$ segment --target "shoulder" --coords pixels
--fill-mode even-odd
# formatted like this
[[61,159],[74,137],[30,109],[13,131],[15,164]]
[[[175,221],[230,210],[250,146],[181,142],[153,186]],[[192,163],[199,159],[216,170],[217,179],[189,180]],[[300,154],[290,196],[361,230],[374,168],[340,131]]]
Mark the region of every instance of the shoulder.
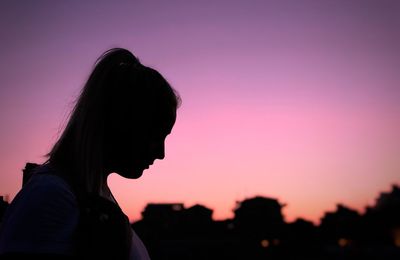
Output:
[[16,196],[10,206],[13,207],[22,207],[26,210],[35,210],[49,208],[49,210],[55,209],[60,210],[64,208],[73,208],[77,207],[76,198],[72,190],[66,182],[60,177],[49,172],[35,173],[28,182]]
[[27,252],[32,252],[47,253],[59,253],[70,250],[72,235],[78,223],[79,211],[76,198],[69,186],[63,179],[55,175],[44,172],[39,174],[34,174],[28,182],[16,196],[8,208],[3,220],[0,232],[0,253],[8,251]]

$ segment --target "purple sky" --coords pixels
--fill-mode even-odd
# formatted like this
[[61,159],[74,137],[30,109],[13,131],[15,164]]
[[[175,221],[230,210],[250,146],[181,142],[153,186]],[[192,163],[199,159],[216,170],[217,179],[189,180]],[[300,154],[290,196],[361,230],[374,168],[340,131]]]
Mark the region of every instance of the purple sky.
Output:
[[390,189],[391,184],[400,182],[400,1],[372,0],[294,1],[118,1],[50,1],[0,2],[0,61],[0,194],[10,194],[11,199],[19,189],[21,181],[20,172],[26,161],[43,162],[42,157],[51,147],[97,57],[111,47],[127,47],[146,64],[159,70],[181,94],[183,102],[175,129],[167,142],[167,160],[157,163],[139,180],[127,181],[117,176],[111,176],[110,184],[120,203],[131,219],[138,219],[146,202],[183,202],[188,206],[198,202],[214,209],[214,218],[230,218],[236,201],[256,195],[272,196],[287,204],[283,212],[288,220],[301,216],[318,222],[324,211],[334,209],[336,203],[341,202],[358,210],[373,202],[379,192]]

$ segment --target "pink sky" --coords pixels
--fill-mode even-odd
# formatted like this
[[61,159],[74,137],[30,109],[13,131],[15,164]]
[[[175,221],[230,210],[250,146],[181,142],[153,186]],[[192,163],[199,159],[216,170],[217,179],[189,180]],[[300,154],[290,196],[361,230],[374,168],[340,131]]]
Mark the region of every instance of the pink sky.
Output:
[[383,191],[388,191],[393,183],[400,184],[400,30],[400,3],[396,1],[369,1],[341,0],[337,1],[128,1],[117,4],[107,1],[96,1],[92,3],[41,1],[33,3],[0,3],[1,60],[0,65],[0,194],[9,194],[12,199],[21,186],[21,170],[27,161],[39,162],[55,141],[76,96],[83,85],[97,57],[105,50],[114,47],[125,47],[135,53],[143,63],[159,70],[181,94],[183,101],[175,128],[167,141],[167,153],[165,161],[159,161],[138,180],[127,180],[115,175],[110,176],[109,183],[119,203],[132,220],[138,220],[143,207],[150,202],[184,202],[187,207],[198,202],[214,210],[214,219],[232,218],[235,202],[258,195],[276,198],[285,205],[283,213],[289,222],[300,216],[317,222],[325,211],[334,209],[339,202],[361,211]]

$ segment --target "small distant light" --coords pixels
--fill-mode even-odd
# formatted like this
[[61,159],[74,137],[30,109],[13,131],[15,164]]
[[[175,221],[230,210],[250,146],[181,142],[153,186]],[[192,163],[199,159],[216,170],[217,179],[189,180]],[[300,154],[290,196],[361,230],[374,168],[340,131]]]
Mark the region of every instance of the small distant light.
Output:
[[261,245],[263,248],[267,248],[270,244],[270,242],[268,240],[264,239],[265,240],[261,240]]
[[396,247],[400,247],[400,238],[396,238],[394,241],[394,243]]
[[394,244],[396,247],[400,247],[400,227],[395,229],[394,228],[393,233]]
[[272,243],[274,246],[278,246],[280,244],[280,240],[278,239],[273,239]]
[[341,247],[345,247],[349,245],[350,244],[350,240],[344,238],[340,238],[338,241],[339,246]]
[[179,211],[182,210],[182,206],[180,205],[173,205],[172,209],[175,211]]

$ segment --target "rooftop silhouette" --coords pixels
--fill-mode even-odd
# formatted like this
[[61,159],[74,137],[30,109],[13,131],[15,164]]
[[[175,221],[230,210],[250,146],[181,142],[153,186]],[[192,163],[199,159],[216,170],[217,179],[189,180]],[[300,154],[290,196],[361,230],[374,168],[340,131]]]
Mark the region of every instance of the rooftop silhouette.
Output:
[[[325,212],[319,225],[315,225],[310,221],[300,218],[290,223],[286,222],[282,213],[282,208],[286,206],[274,198],[256,196],[238,201],[234,210],[234,218],[215,222],[212,218],[213,210],[202,205],[196,204],[186,208],[184,203],[149,203],[142,212],[142,219],[134,222],[132,226],[146,244],[153,259],[329,259],[400,259],[400,187],[394,184],[391,191],[383,192],[378,195],[374,205],[366,207],[365,213],[361,214],[343,204],[339,203],[333,212]],[[0,220],[8,205],[8,201],[1,195],[0,200]],[[30,168],[36,165],[28,163],[23,171],[23,185],[28,181]]]
[[398,259],[400,255],[400,198],[399,187],[394,185],[392,191],[380,194],[374,206],[368,207],[366,213],[362,214],[342,204],[338,204],[336,210],[325,213],[318,227],[309,221],[300,218],[289,224],[285,221],[281,211],[285,205],[280,203],[276,199],[257,196],[249,198],[237,203],[234,218],[221,221],[212,221],[212,210],[198,204],[188,208],[183,207],[183,203],[167,204],[149,204],[144,210],[142,219],[132,224],[133,228],[139,233],[154,255],[155,259],[328,259]]

